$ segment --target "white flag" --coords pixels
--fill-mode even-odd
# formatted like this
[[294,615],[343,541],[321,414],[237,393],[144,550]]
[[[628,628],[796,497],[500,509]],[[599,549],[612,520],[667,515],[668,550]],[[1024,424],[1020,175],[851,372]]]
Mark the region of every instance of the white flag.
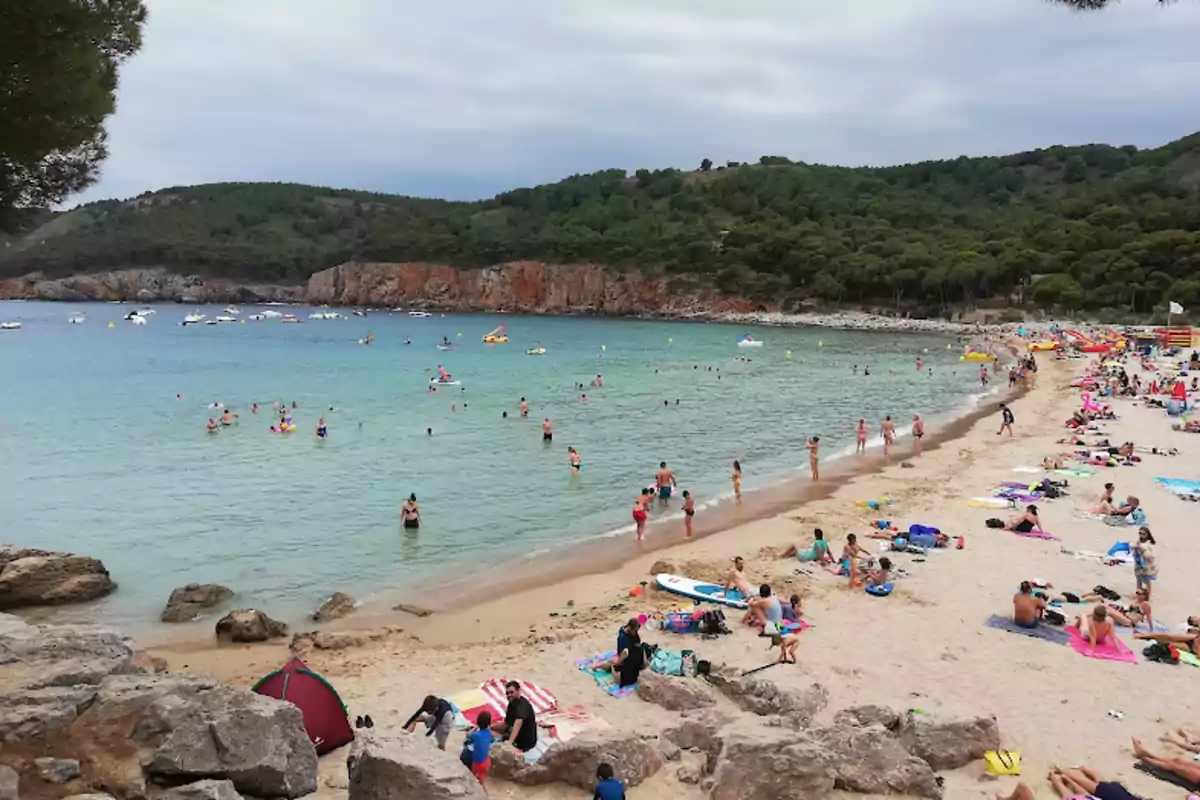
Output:
[[1175,302],[1171,301],[1169,304],[1169,312],[1172,314],[1180,314],[1184,313],[1183,307],[1179,304]]

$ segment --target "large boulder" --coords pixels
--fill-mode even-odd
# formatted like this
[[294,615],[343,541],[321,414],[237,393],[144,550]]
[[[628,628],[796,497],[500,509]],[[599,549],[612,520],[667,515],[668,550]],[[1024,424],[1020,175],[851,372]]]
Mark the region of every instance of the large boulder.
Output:
[[663,767],[663,759],[654,742],[642,738],[638,733],[616,730],[584,733],[570,740],[553,744],[535,765],[525,765],[524,760],[510,752],[512,748],[503,744],[497,744],[492,747],[493,772],[499,778],[509,780],[522,785],[538,785],[552,783],[565,783],[588,791],[594,786],[596,770],[600,763],[609,762],[627,786],[636,786],[655,774]]
[[144,796],[147,783],[175,785],[203,779],[228,779],[238,792],[257,797],[298,797],[317,790],[317,756],[303,725],[303,715],[297,706],[201,677],[146,675],[142,676],[113,676],[104,680],[91,707],[66,731],[85,764],[88,778],[124,796]]
[[161,621],[167,623],[176,623],[189,622],[201,616],[203,612],[231,599],[234,595],[233,591],[227,587],[215,584],[190,584],[173,590],[160,617]]
[[797,727],[806,727],[827,706],[829,698],[827,690],[819,684],[814,683],[802,690],[782,689],[771,681],[750,676],[743,676],[732,670],[722,668],[709,674],[709,682],[743,709],[760,716],[779,715],[786,718]]
[[10,767],[4,765],[0,765],[0,800],[19,800],[19,776],[17,772]]
[[325,601],[312,615],[313,621],[322,622],[339,619],[353,612],[356,606],[355,598],[341,592],[336,592]]
[[51,687],[36,689],[18,689],[0,694],[0,743],[18,744],[44,741],[52,732],[67,728],[93,701],[98,691],[96,686],[81,685],[73,687]]
[[0,609],[85,602],[105,596],[117,588],[102,562],[93,558],[66,553],[5,545],[0,545]]
[[199,781],[170,789],[162,795],[161,800],[241,800],[241,796],[232,782],[227,780],[209,780]]
[[692,678],[683,678],[661,675],[645,669],[638,677],[637,694],[644,701],[657,704],[670,711],[682,711],[698,709],[714,705],[716,701],[701,684]]
[[835,788],[868,794],[897,794],[929,798],[941,798],[941,788],[930,765],[907,751],[896,736],[880,725],[848,726],[835,724],[829,727],[808,729],[805,735],[820,746],[825,764],[834,771]]
[[733,719],[729,715],[715,708],[707,708],[683,713],[679,723],[663,731],[662,738],[684,749],[701,751],[707,756],[705,771],[710,773],[714,768],[723,743],[723,734]]
[[749,797],[758,800],[820,800],[828,796],[834,788],[834,777],[820,745],[803,737],[797,740],[796,734],[780,727],[737,725],[724,733],[724,744],[712,775],[711,800],[742,800]]
[[263,612],[251,609],[244,609],[231,612],[216,623],[215,629],[218,639],[242,643],[262,642],[274,638],[284,637],[287,633],[287,625],[272,619]]
[[456,757],[433,746],[421,736],[372,729],[358,732],[347,762],[349,782],[349,800],[485,800],[486,795],[478,782]]
[[982,757],[986,751],[1000,749],[1000,736],[996,719],[992,717],[980,717],[957,719],[945,719],[927,714],[919,714],[910,712],[901,720],[899,734],[901,742],[910,753],[926,762],[935,770],[956,769]]
[[891,731],[895,731],[899,728],[901,714],[890,707],[873,704],[845,708],[835,713],[834,722],[838,724],[864,726],[879,725]]

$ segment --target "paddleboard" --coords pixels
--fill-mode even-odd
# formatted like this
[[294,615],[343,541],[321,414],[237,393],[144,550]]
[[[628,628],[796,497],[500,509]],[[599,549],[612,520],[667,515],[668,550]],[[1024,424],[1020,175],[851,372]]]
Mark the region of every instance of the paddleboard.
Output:
[[430,383],[437,386],[455,386],[460,385],[460,381],[443,381],[435,379],[431,379]]
[[655,576],[657,584],[660,588],[670,592],[697,600],[717,603],[740,609],[746,609],[747,605],[742,594],[736,590],[730,589],[727,594],[719,585],[697,581],[686,577],[662,573]]

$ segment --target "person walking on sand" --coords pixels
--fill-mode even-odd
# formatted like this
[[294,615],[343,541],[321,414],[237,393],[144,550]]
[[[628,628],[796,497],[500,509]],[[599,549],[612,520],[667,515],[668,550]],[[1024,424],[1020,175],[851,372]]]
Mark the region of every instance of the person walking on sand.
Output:
[[693,534],[693,519],[695,512],[694,499],[688,490],[684,490],[682,495],[683,499],[683,507],[685,526],[685,536],[690,539]]
[[544,419],[542,425],[543,441],[546,445],[552,443],[553,435],[553,425],[548,417]]
[[924,423],[919,414],[914,414],[912,430],[914,454],[918,456],[921,454],[922,440],[925,432]]
[[635,499],[632,511],[632,516],[636,524],[637,540],[640,542],[644,537],[647,518],[647,509],[651,494],[651,490],[647,489],[643,489]]
[[857,440],[856,447],[856,454],[860,454],[865,453],[866,447],[866,443],[869,430],[864,418],[860,418],[856,427],[856,436]]
[[818,465],[819,453],[819,437],[813,436],[806,442],[806,448],[808,451],[810,466],[811,478],[814,482],[819,480],[819,469]]
[[673,472],[667,466],[666,462],[662,461],[656,476],[656,484],[660,503],[666,504],[671,496],[673,488],[676,484],[676,479]]
[[895,426],[889,414],[882,423],[881,428],[884,444],[884,456],[890,455],[890,449],[895,437]]
[[1011,438],[1014,435],[1012,426],[1015,421],[1015,417],[1006,404],[1002,403],[998,405],[1002,415],[1002,423],[997,435],[1002,435],[1006,430]]
[[735,459],[733,462],[731,478],[733,485],[735,496],[735,502],[741,503],[741,492],[742,470],[739,460]]

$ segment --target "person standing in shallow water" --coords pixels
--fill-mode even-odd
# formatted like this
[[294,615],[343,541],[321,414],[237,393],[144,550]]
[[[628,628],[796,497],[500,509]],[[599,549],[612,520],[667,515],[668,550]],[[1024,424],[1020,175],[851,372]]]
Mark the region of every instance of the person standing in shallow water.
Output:
[[683,507],[685,526],[685,536],[690,539],[693,534],[693,519],[695,512],[694,500],[691,494],[688,490],[684,490],[682,495],[683,499]]
[[402,507],[401,516],[404,529],[418,529],[420,526],[420,514],[415,493],[412,493]]
[[914,454],[919,456],[921,453],[922,439],[925,432],[924,423],[919,414],[914,414],[912,430]]
[[881,427],[884,444],[884,456],[890,455],[890,449],[895,437],[895,426],[889,414],[883,422]]
[[813,436],[808,441],[806,445],[808,452],[810,464],[811,477],[813,481],[819,480],[819,469],[818,465],[819,453],[819,437]]
[[733,464],[731,477],[735,495],[735,501],[741,503],[741,492],[742,470],[739,460],[734,459]]
[[869,431],[865,419],[860,418],[856,430],[856,454],[861,454],[865,453],[866,447],[866,443]]
[[635,499],[632,511],[632,516],[636,524],[637,536],[637,541],[641,542],[644,537],[647,518],[647,510],[652,498],[652,490],[648,489],[643,489]]

